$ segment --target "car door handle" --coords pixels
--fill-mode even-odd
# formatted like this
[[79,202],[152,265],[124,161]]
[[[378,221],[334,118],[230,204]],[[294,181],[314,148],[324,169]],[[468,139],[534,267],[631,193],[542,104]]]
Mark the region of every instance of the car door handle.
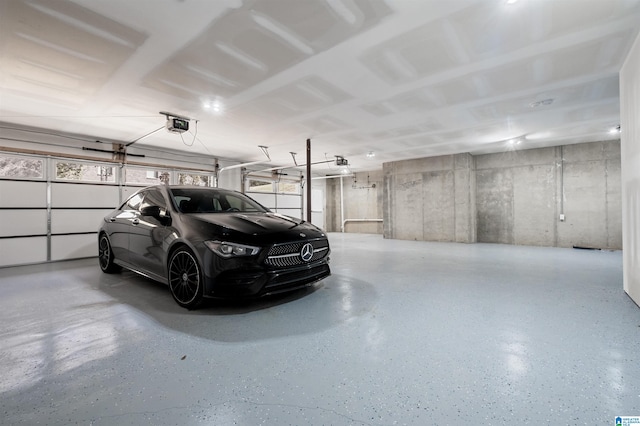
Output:
[[133,219],[132,222],[133,225],[138,225],[140,223],[139,219],[135,218],[137,219]]
[[116,217],[111,217],[110,219],[109,217],[109,222],[114,222],[116,221]]

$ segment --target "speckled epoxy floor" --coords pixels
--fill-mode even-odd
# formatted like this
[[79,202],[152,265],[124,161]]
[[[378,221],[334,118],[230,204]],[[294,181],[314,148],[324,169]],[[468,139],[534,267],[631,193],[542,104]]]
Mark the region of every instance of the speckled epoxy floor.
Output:
[[640,415],[640,310],[622,290],[621,252],[616,252],[478,244],[472,245],[385,240],[375,235],[331,234],[333,275],[315,289],[252,303],[214,303],[194,313],[178,308],[165,287],[127,272],[112,276],[101,274],[95,259],[0,269],[0,424],[146,425],[447,425],[560,424],[613,425],[615,415]]

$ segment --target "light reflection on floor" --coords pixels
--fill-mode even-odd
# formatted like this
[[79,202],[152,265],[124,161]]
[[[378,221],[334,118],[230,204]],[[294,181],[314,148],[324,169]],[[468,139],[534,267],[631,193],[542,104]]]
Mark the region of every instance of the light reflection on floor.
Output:
[[236,424],[375,425],[408,424],[610,424],[616,415],[640,415],[640,310],[622,291],[621,253],[480,244],[472,245],[385,240],[375,235],[331,234],[333,275],[312,289],[253,302],[210,303],[196,312],[178,308],[165,286],[127,272],[114,275],[101,274],[95,259],[0,269],[0,413],[3,424]]

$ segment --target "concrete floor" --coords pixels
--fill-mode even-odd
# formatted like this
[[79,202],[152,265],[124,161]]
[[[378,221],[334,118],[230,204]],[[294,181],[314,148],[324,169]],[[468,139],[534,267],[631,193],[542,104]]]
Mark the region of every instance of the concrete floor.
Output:
[[31,424],[144,425],[445,425],[560,424],[613,425],[616,415],[640,415],[640,310],[622,290],[621,252],[476,244],[472,245],[385,240],[377,235],[331,234],[333,275],[315,289],[252,303],[213,303],[193,313],[177,307],[165,286],[127,272],[112,276],[101,274],[95,259],[0,269],[0,351],[0,423],[4,425]]

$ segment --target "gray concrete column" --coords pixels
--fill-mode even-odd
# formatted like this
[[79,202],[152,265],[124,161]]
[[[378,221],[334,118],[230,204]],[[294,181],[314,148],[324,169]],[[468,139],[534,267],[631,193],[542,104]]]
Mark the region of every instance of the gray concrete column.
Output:
[[454,196],[455,202],[454,206],[455,230],[455,241],[465,243],[474,243],[477,241],[476,220],[476,187],[475,164],[473,156],[468,153],[454,155]]

